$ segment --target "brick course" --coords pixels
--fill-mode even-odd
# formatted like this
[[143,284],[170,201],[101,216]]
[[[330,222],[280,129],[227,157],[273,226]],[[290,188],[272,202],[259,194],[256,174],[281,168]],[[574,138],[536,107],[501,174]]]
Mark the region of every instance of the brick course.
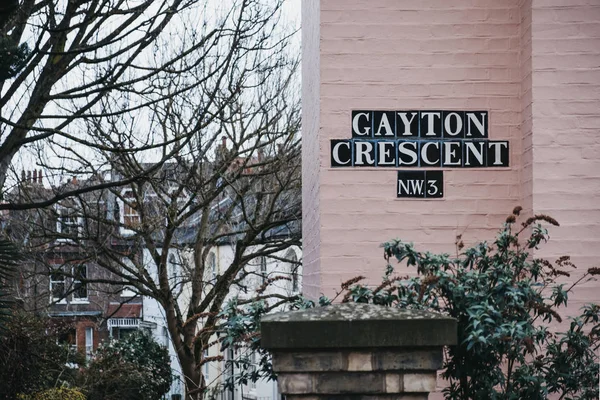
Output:
[[[395,237],[414,242],[422,250],[454,252],[454,236],[461,234],[466,245],[482,240],[490,240],[514,206],[523,205],[525,215],[544,212],[558,219],[562,227],[551,229],[551,241],[535,255],[552,258],[569,253],[580,268],[566,283],[576,279],[600,257],[600,32],[600,4],[594,0],[538,0],[482,1],[460,0],[304,0],[303,5],[304,119],[304,272],[307,277],[306,294],[316,299],[321,293],[333,295],[341,282],[361,274],[367,276],[369,282],[378,283],[384,267],[379,244]],[[350,112],[354,109],[489,109],[491,140],[510,140],[510,169],[484,170],[445,169],[445,199],[441,201],[408,201],[395,199],[395,169],[331,169],[329,165],[329,139],[350,137]],[[600,300],[591,281],[571,296],[573,314],[584,302]],[[400,269],[399,273],[416,273]]]
[[[320,293],[333,294],[341,282],[358,275],[366,275],[371,283],[379,280],[384,267],[379,244],[396,237],[415,242],[422,249],[437,251],[454,251],[454,237],[462,233],[467,242],[491,237],[513,207],[521,201],[521,64],[521,13],[518,1],[408,1],[322,0],[304,2],[304,10],[320,3],[319,28],[314,14],[304,14],[305,28],[319,33],[319,57],[313,53],[314,42],[305,44],[304,60],[310,85],[319,80],[318,102],[320,108],[318,125],[304,125],[303,132],[309,145],[318,137],[319,156],[317,161],[311,147],[305,155],[305,184],[313,185],[316,178],[320,184],[316,196],[305,200],[305,250],[310,252],[303,268],[308,277],[320,272],[320,285],[309,284],[305,293],[316,298]],[[483,109],[490,110],[490,138],[494,140],[508,139],[511,143],[511,168],[502,170],[445,170],[445,199],[441,201],[402,201],[395,198],[395,168],[358,171],[329,169],[329,139],[350,137],[350,110],[355,109]],[[304,103],[311,108],[314,100],[310,96]],[[315,192],[311,187],[303,190],[312,196]],[[313,113],[305,108],[305,116]],[[415,274],[413,270],[399,272]],[[319,261],[312,259],[317,253]]]

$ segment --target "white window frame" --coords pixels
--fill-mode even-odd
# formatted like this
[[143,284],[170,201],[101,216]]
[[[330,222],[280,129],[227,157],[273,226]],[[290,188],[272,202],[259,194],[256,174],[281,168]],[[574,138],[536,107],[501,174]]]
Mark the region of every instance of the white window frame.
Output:
[[[78,350],[78,341],[77,328],[75,327],[70,329],[69,330],[69,331],[73,330],[74,332],[74,336],[75,342],[74,344],[70,343],[68,344],[70,348],[76,351]],[[56,339],[56,343],[59,344],[64,344],[60,342],[60,337],[57,337]]]
[[118,199],[119,203],[120,210],[119,215],[120,223],[123,225],[121,229],[121,233],[127,235],[131,235],[135,233],[132,228],[136,227],[130,222],[132,221],[126,222],[127,218],[136,219],[138,226],[141,222],[141,216],[138,210],[130,205],[132,203],[131,199],[136,205],[136,207],[140,207],[138,203],[133,190],[129,188],[121,190],[121,199]]
[[[72,237],[59,238],[62,240],[68,240],[75,239],[81,236],[83,232],[83,218],[79,216],[76,216],[76,212],[68,212],[73,210],[63,206],[59,205],[57,207],[57,212],[58,216],[57,221],[57,233],[72,236]],[[65,231],[64,227],[68,227],[77,229],[74,235],[72,232]],[[73,219],[70,223],[66,224],[64,219]]]
[[[250,357],[250,371],[254,372],[255,371],[257,370],[256,355],[256,351],[250,350],[251,353],[249,359]],[[248,383],[249,383],[249,387],[251,391],[255,391],[257,386],[257,382],[250,379]]]
[[[208,385],[209,382],[210,376],[209,366],[209,362],[205,362],[203,367],[203,373],[205,381]],[[203,354],[204,359],[207,359],[205,358],[209,357],[209,353],[208,349],[204,349]]]
[[[123,289],[121,290],[120,297],[130,298],[133,297],[137,296],[137,293],[131,285],[123,285]],[[128,267],[132,268],[135,266],[129,258],[124,257],[121,260],[122,263],[127,265]]]
[[218,273],[218,269],[217,260],[215,252],[211,251],[208,256],[208,264],[210,272],[210,279],[214,281],[217,277]]
[[[49,273],[49,279],[50,303],[54,302],[58,304],[67,304],[67,296],[65,295],[67,286],[66,287],[67,280],[63,270],[64,266],[60,266]],[[62,292],[64,294],[60,297],[54,297],[54,285],[57,285],[61,283],[63,287]],[[53,274],[59,274],[62,276],[62,280],[53,279]]]
[[291,277],[291,287],[292,293],[295,293],[299,291],[300,284],[298,271],[299,265],[296,264],[298,260],[296,253],[292,249],[287,253],[286,258],[289,260]]
[[[80,264],[76,264],[72,266],[72,279],[73,291],[71,295],[71,303],[76,304],[89,304],[89,291],[88,284],[81,281],[77,279],[77,269],[81,267],[85,268],[85,275],[84,279],[88,278],[89,269],[87,264],[82,263]],[[77,285],[85,286],[85,291],[86,297],[78,297],[77,290],[78,290]]]
[[94,336],[93,327],[85,327],[85,349],[86,357],[88,360],[92,357],[93,353],[93,338]]

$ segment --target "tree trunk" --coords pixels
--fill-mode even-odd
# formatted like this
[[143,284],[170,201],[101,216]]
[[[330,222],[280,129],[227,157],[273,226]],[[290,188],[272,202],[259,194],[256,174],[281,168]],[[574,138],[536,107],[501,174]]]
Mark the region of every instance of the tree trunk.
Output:
[[185,400],[199,400],[203,398],[204,387],[205,385],[204,378],[200,370],[195,368],[195,363],[192,357],[184,357],[178,356],[184,377],[185,385]]

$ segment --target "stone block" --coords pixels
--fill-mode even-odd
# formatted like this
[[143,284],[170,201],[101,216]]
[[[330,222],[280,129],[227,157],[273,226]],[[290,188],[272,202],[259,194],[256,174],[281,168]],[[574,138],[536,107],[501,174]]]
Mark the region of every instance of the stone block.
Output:
[[313,375],[309,374],[296,373],[288,374],[279,374],[278,379],[278,384],[280,392],[286,394],[307,394],[314,393]]
[[373,353],[373,369],[390,371],[397,370],[437,370],[441,368],[443,364],[443,354],[442,347],[437,348],[425,349],[391,349],[383,351],[377,351]]
[[347,354],[348,364],[347,371],[373,371],[372,360],[372,352],[351,352]]
[[368,304],[345,303],[310,309],[276,313],[264,316],[261,320],[261,347],[271,350],[286,349],[348,349],[382,347],[430,347],[456,344],[457,320],[438,313],[420,310],[405,310]]
[[273,357],[273,369],[278,375],[280,392],[290,400],[425,400],[430,392],[436,389],[436,370],[442,367],[442,345],[456,343],[456,321],[440,314],[411,310],[403,310],[363,304],[338,304],[317,309],[267,315],[261,321],[262,347],[271,350]]
[[385,375],[386,391],[388,393],[399,393],[403,392],[403,379],[402,374],[393,373],[389,373]]
[[[326,394],[366,394],[385,393],[385,374],[379,373],[345,372],[339,373],[326,373],[315,375],[315,391],[311,393]],[[304,393],[310,394],[308,391]]]
[[340,352],[330,351],[332,352],[273,352],[273,365],[275,371],[282,372],[308,372],[331,371],[340,371],[346,369],[344,355]]
[[437,376],[435,372],[429,373],[407,373],[403,375],[403,386],[405,392],[418,392],[422,393],[435,391],[436,387],[436,382]]

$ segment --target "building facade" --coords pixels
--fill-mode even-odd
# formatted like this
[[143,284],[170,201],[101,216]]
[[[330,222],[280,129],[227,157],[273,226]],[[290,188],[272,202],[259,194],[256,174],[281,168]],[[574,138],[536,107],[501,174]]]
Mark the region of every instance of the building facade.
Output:
[[[49,315],[52,320],[67,325],[63,340],[91,358],[99,345],[111,339],[119,339],[139,330],[145,331],[169,350],[173,382],[165,398],[172,400],[182,399],[185,395],[184,373],[168,327],[167,312],[156,296],[148,295],[149,288],[160,287],[160,267],[164,269],[170,294],[181,310],[187,310],[194,295],[204,297],[231,268],[236,268],[239,235],[229,230],[239,229],[240,222],[230,216],[225,227],[216,222],[231,214],[229,207],[238,207],[226,193],[207,208],[210,216],[206,229],[215,244],[206,246],[206,261],[203,265],[202,294],[193,291],[198,243],[206,244],[199,236],[202,211],[196,212],[174,229],[165,247],[165,206],[160,203],[158,186],[138,188],[136,197],[130,187],[87,193],[76,199],[68,199],[46,208],[4,213],[1,221],[5,233],[15,241],[22,243],[28,260],[20,269],[20,275],[15,283],[15,296],[22,300],[27,310]],[[283,250],[273,252],[273,247],[251,246],[244,251],[244,255],[259,254],[264,250],[265,255],[246,261],[228,290],[224,304],[234,298],[250,301],[264,285],[261,296],[277,295],[290,297],[299,293],[301,286],[301,251],[299,247],[282,245]],[[202,357],[211,359],[201,365],[203,376],[211,394],[222,400],[261,399],[265,400],[278,398],[275,381],[239,382],[238,376],[258,369],[259,356],[242,344],[232,349],[223,349],[217,333],[211,337]],[[48,199],[57,188],[45,188],[40,174],[29,172],[9,196],[10,201]],[[262,235],[264,246],[287,241],[299,236],[299,223],[270,226]],[[93,182],[74,179],[64,184],[76,188]],[[179,196],[174,205],[169,198],[164,201],[173,207],[188,203],[186,196]],[[197,321],[196,332],[203,329],[205,320],[201,317]],[[224,385],[231,380],[236,381],[231,390],[223,390]],[[142,222],[150,225],[147,231],[140,233]],[[171,174],[175,167],[166,165],[165,174]],[[161,264],[157,267],[157,254]],[[163,188],[169,194],[171,188]]]
[[[525,217],[537,214],[552,215],[562,226],[550,228],[551,241],[534,254],[552,260],[568,254],[579,268],[564,283],[574,283],[589,267],[596,267],[600,250],[600,3],[593,0],[458,0],[306,0],[302,2],[303,92],[303,214],[304,292],[312,297],[334,293],[342,281],[365,274],[371,283],[378,282],[385,266],[379,244],[394,238],[412,242],[421,250],[455,253],[455,240],[459,234],[466,245],[491,239],[515,206],[522,206]],[[353,113],[363,110],[400,111],[435,112],[436,124],[454,111],[487,113],[487,140],[508,143],[508,166],[473,168],[448,163],[441,167],[371,166],[357,165],[357,156],[368,160],[368,155],[355,153],[346,160],[354,165],[340,169],[333,158],[334,141],[347,140],[367,126],[371,141],[388,130],[375,113],[373,122],[362,116],[355,130]],[[443,171],[443,197],[433,199],[398,198],[398,171]],[[585,302],[600,300],[596,281],[584,282],[569,298],[571,312],[577,311]],[[399,133],[404,123],[400,115],[391,121],[392,140],[407,139]],[[429,120],[421,117],[419,129],[426,128]],[[448,127],[453,134],[457,126],[452,118]]]

